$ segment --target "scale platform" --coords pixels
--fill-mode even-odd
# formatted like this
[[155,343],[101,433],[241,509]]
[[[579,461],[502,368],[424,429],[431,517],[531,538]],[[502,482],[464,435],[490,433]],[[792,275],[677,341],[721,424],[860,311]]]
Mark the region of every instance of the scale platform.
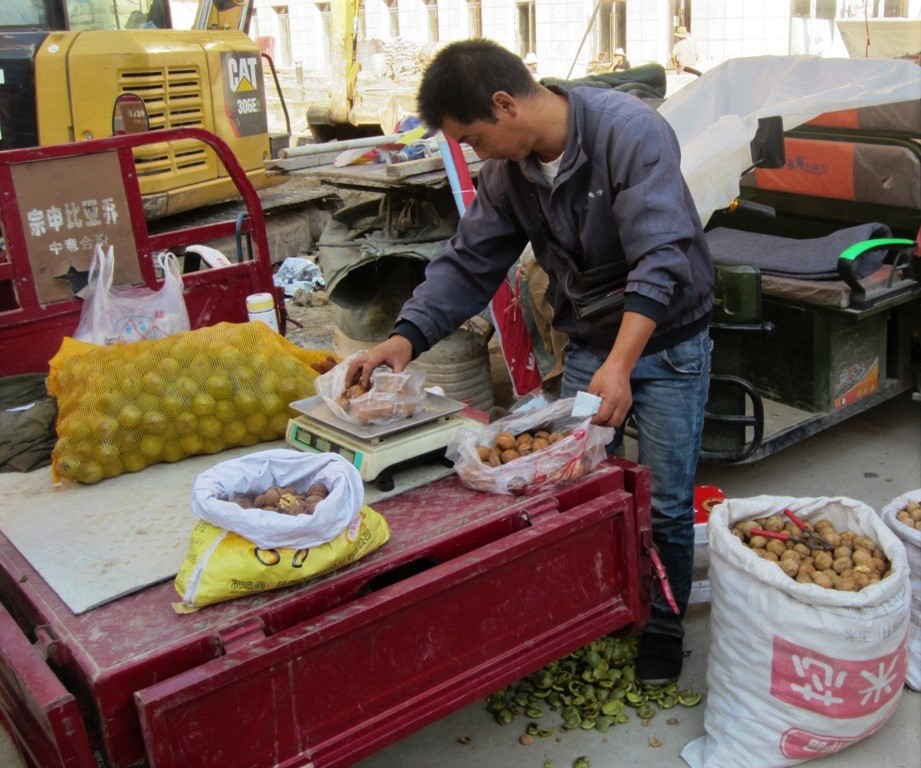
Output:
[[482,426],[481,422],[457,414],[467,406],[462,402],[428,393],[425,406],[409,418],[385,425],[357,425],[339,418],[332,413],[319,395],[291,403],[291,407],[303,415],[289,419],[285,441],[295,449],[319,453],[335,452],[347,459],[359,472],[364,482],[377,484],[381,490],[393,490],[392,468],[419,460],[438,458],[457,429],[464,426]]

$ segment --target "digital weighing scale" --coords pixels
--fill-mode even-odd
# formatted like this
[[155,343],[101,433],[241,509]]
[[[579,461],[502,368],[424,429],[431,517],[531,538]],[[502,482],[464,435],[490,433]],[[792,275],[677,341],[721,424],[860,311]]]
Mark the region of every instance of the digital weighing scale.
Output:
[[395,467],[442,451],[448,444],[455,431],[462,426],[481,427],[481,422],[456,414],[468,406],[463,403],[449,398],[427,393],[424,407],[408,418],[386,425],[361,425],[350,423],[334,415],[319,395],[291,403],[291,407],[302,415],[289,420],[286,435],[286,442],[296,449],[319,453],[333,452],[342,456],[358,469],[363,480],[368,483],[376,483],[381,490],[393,490],[393,480],[390,470]]

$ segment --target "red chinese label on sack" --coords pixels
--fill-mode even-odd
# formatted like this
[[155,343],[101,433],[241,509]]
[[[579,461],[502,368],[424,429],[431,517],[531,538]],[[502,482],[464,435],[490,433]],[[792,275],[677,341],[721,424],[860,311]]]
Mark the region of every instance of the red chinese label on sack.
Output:
[[846,747],[867,737],[879,729],[885,723],[880,723],[864,733],[854,736],[843,737],[812,733],[796,728],[789,729],[781,736],[780,749],[784,757],[803,760],[818,758],[837,753]]
[[773,644],[771,679],[771,693],[775,698],[799,708],[837,719],[849,719],[865,716],[878,710],[898,694],[904,682],[907,660],[904,641],[893,653],[871,659],[856,661],[831,657],[775,636]]

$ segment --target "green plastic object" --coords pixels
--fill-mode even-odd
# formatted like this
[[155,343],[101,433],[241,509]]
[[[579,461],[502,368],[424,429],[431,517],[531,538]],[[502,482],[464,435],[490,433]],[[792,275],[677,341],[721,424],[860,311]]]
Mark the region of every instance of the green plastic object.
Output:
[[906,246],[915,244],[913,240],[902,238],[879,238],[863,241],[852,245],[843,251],[838,258],[841,260],[854,261],[866,252],[886,246],[904,245]]

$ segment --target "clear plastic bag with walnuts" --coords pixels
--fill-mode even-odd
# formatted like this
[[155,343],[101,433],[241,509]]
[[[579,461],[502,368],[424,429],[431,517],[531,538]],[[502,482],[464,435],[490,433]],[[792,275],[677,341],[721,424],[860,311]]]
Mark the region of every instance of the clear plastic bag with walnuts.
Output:
[[245,446],[284,437],[291,402],[314,394],[313,383],[318,374],[310,364],[322,362],[329,352],[305,350],[292,344],[262,322],[239,324],[224,323],[155,340],[103,347],[67,339],[51,362],[48,390],[58,401],[57,440],[52,456],[54,479],[69,478],[82,483],[92,483],[161,462],[174,462],[192,455],[214,453],[231,447]]
[[921,691],[921,488],[904,493],[892,501],[881,512],[882,519],[894,534],[902,541],[905,546],[909,565],[911,586],[911,609],[908,645],[908,667],[906,683],[914,690]]
[[[905,680],[910,586],[905,548],[868,505],[851,499],[759,496],[747,499],[729,499],[713,507],[708,524],[711,635],[707,675],[708,696],[704,720],[706,735],[686,745],[681,755],[691,768],[780,768],[835,753],[877,732],[897,709]],[[859,536],[872,540],[890,566],[881,580],[851,592],[796,581],[772,560],[755,553],[730,530],[745,521],[781,516],[786,508],[809,525],[827,519],[838,532],[853,532],[855,553]]]
[[420,408],[424,407],[425,397],[424,385],[426,376],[424,369],[418,363],[410,363],[404,371],[397,373],[384,366],[378,368],[372,373],[369,391],[358,385],[347,387],[345,379],[350,363],[363,352],[356,352],[317,379],[315,384],[317,392],[334,415],[350,423],[364,425],[385,425],[410,417]]
[[614,429],[593,426],[588,419],[572,417],[573,397],[555,401],[546,406],[510,415],[481,429],[458,429],[447,448],[446,456],[454,462],[454,468],[464,485],[479,491],[517,495],[529,495],[575,481],[596,467],[605,457],[605,445],[613,439]]

